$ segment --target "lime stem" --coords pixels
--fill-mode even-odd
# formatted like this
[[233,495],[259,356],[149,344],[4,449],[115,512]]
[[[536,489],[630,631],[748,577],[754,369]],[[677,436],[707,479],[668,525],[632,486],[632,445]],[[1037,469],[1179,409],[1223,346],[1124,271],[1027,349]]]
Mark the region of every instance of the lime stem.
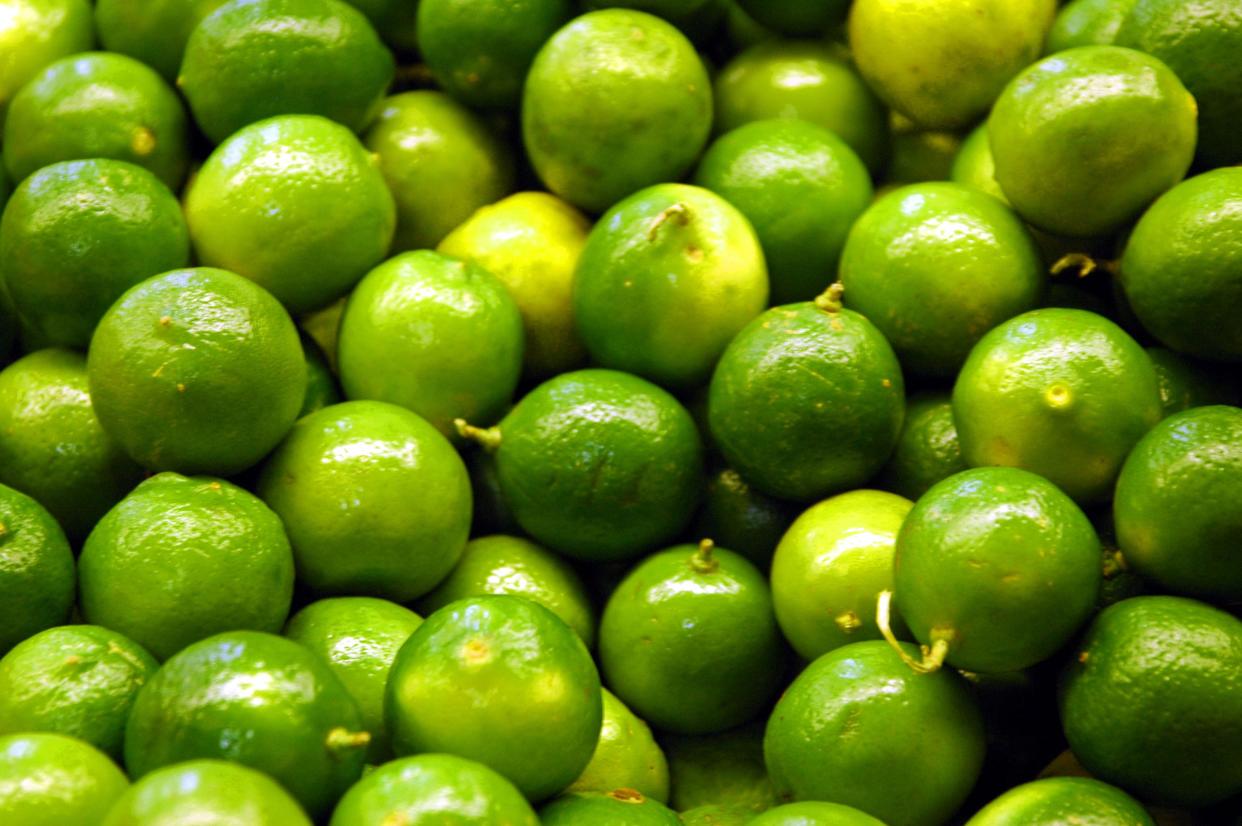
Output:
[[876,622],[885,640],[911,669],[918,673],[934,673],[942,667],[948,652],[949,640],[944,637],[937,637],[930,648],[925,645],[921,646],[922,660],[916,660],[907,654],[892,632],[890,616],[891,610],[892,591],[886,590],[880,592],[877,602]]
[[712,557],[712,553],[715,546],[713,540],[705,538],[700,541],[698,548],[691,558],[690,564],[695,571],[701,573],[713,573],[718,569],[719,565],[718,561]]
[[689,223],[691,216],[690,210],[684,203],[678,202],[662,210],[652,221],[647,233],[649,242],[656,242],[658,230],[669,220],[675,218],[680,225],[685,226]]
[[837,281],[830,285],[825,291],[815,298],[814,302],[819,309],[825,312],[832,313],[840,312],[843,308],[842,298],[845,288],[841,282]]
[[325,744],[329,752],[335,755],[339,755],[343,752],[367,747],[371,741],[371,734],[365,731],[359,732],[350,731],[344,727],[335,727],[329,731]]
[[1077,270],[1077,278],[1084,278],[1099,269],[1110,274],[1115,274],[1118,268],[1116,260],[1099,259],[1084,253],[1067,253],[1052,264],[1049,271],[1051,275],[1057,276],[1066,271],[1073,269]]
[[463,418],[455,418],[454,423],[457,433],[463,438],[475,442],[489,452],[494,452],[501,446],[501,434],[498,428],[494,427],[486,428],[479,428],[469,424]]

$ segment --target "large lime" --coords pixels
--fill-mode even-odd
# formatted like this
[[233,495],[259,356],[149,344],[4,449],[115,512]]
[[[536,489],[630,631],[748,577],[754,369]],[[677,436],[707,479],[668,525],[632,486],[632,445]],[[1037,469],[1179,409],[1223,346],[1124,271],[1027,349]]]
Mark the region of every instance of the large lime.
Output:
[[3,0],[0,4],[0,128],[4,123],[6,109],[14,94],[44,67],[62,57],[91,49],[94,37],[90,3],[86,0]]
[[0,821],[16,826],[101,826],[110,809],[126,790],[128,782],[121,770],[104,754],[82,741],[58,734],[28,733],[0,737]]
[[244,766],[219,760],[201,759],[188,761],[154,771],[141,779],[127,790],[109,812],[102,826],[176,826],[180,824],[203,824],[209,826],[311,826],[311,822],[297,802],[269,776]]
[[1072,0],[1060,8],[1048,34],[1045,51],[1049,54],[1081,46],[1098,45],[1113,45],[1122,23],[1135,5],[1136,0]]
[[6,652],[33,634],[64,622],[73,606],[75,594],[75,561],[64,532],[50,514],[32,498],[0,483],[0,652]]

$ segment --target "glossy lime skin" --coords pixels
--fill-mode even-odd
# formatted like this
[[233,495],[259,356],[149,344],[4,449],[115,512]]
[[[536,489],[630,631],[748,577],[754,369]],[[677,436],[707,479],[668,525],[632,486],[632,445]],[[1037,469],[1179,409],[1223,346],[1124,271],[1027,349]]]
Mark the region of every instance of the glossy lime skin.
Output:
[[1072,0],[1061,7],[1049,31],[1044,52],[1049,54],[1077,47],[1095,45],[1113,45],[1122,23],[1134,7],[1136,0]]
[[669,761],[671,788],[670,805],[681,812],[709,805],[745,810],[752,816],[775,805],[778,801],[764,763],[763,744],[765,720],[758,721],[720,734],[693,736],[663,735],[661,741]]
[[196,759],[152,771],[128,789],[109,812],[102,826],[173,826],[184,823],[220,824],[254,826],[310,826],[311,822],[297,802],[274,780],[265,774],[235,763],[211,759]]
[[841,52],[826,44],[814,41],[772,41],[756,45],[744,51],[723,67],[714,82],[716,115],[715,128],[717,132],[728,132],[749,122],[774,118],[796,118],[828,129],[850,146],[873,174],[882,168],[889,152],[889,135],[886,110]]
[[1141,217],[1129,237],[1121,261],[1119,281],[1129,306],[1145,328],[1170,349],[1201,358],[1235,362],[1242,361],[1242,334],[1232,322],[1242,307],[1242,167],[1216,169],[1186,180],[1161,196]]
[[428,592],[453,569],[465,546],[471,518],[471,492],[466,468],[451,444],[425,420],[405,409],[384,402],[355,401],[329,406],[299,421],[264,466],[257,490],[283,521],[294,549],[299,580],[319,594],[374,595],[404,602]]
[[339,597],[320,600],[301,609],[289,620],[283,635],[301,644],[324,659],[357,703],[363,728],[371,735],[368,751],[368,763],[380,764],[391,756],[391,745],[384,717],[384,690],[390,669],[397,652],[422,621],[420,616],[407,608],[390,601],[366,597]]
[[975,188],[1007,204],[1008,201],[995,178],[995,166],[985,121],[970,132],[960,145],[954,158],[950,172],[950,179],[954,182]]
[[[779,793],[786,799],[821,800],[855,807],[892,826],[943,823],[965,799],[979,772],[985,748],[983,722],[965,681],[949,670],[926,675],[913,672],[884,641],[866,641],[843,646],[819,658],[796,678],[778,702],[766,729],[764,748],[768,769]],[[903,644],[908,653],[918,656],[915,646]]]
[[97,521],[142,479],[142,471],[103,430],[93,410],[89,392],[85,356],[65,349],[46,349],[29,354],[0,371],[0,482],[27,493],[45,506],[75,542],[83,540]]
[[28,177],[16,190],[0,222],[0,271],[15,307],[32,331],[50,345],[85,348],[98,321],[121,294],[146,278],[189,264],[189,236],[178,201],[161,181],[145,169],[123,161],[100,159],[62,162],[46,166]]
[[406,826],[539,826],[539,820],[528,802],[511,782],[483,764],[449,754],[422,754],[392,761],[369,773],[347,792],[333,813],[329,826],[379,826],[389,822]]
[[171,189],[179,189],[188,167],[187,123],[184,109],[174,90],[150,67],[124,55],[89,51],[63,58],[46,67],[12,98],[4,125],[3,153],[5,166],[13,179],[19,181],[40,168],[56,162],[86,158],[109,158],[132,163],[150,170]]
[[326,355],[310,336],[302,331],[300,339],[306,361],[307,373],[306,388],[298,418],[328,406],[342,401],[341,394],[335,375]]
[[0,652],[6,652],[33,634],[64,622],[73,606],[75,594],[75,560],[63,531],[51,515],[32,498],[0,483],[0,525],[4,541],[0,546]]
[[728,341],[767,306],[768,280],[763,251],[748,219],[730,203],[707,189],[683,184],[662,184],[634,193],[604,214],[591,232],[577,265],[573,290],[573,309],[577,330],[597,365],[627,371],[669,387],[692,387],[705,383]]
[[890,345],[874,325],[853,310],[825,311],[810,301],[772,308],[754,320],[731,342],[718,363],[709,388],[708,415],[713,439],[727,460],[753,487],[778,498],[809,502],[864,483],[881,468],[896,444],[904,413],[904,384],[900,365]]
[[967,826],[1051,826],[1078,821],[1093,826],[1155,826],[1152,818],[1139,802],[1113,786],[1088,777],[1049,777],[1015,787],[994,800],[967,821]]
[[7,823],[24,826],[100,826],[112,805],[126,790],[128,782],[124,774],[106,755],[80,740],[57,734],[45,733],[26,733],[0,737],[0,817]]
[[748,826],[884,826],[881,821],[855,808],[834,803],[811,801],[786,804],[769,810],[748,822]]
[[708,478],[702,506],[692,535],[710,537],[722,547],[728,548],[745,557],[762,571],[767,571],[770,566],[775,548],[797,514],[797,508],[789,503],[768,496],[754,489],[733,469],[725,468],[711,474]]
[[[807,509],[793,523],[776,548],[771,571],[772,597],[776,616],[782,632],[802,658],[810,661],[829,651],[852,642],[881,638],[874,619],[878,592],[892,589],[893,561],[897,535],[913,503],[900,496],[882,491],[858,490],[834,496]],[[894,624],[903,637],[909,636],[899,618]]]
[[588,212],[601,212],[643,187],[678,179],[691,165],[707,141],[712,124],[711,82],[690,41],[670,24],[652,15],[626,9],[608,9],[579,16],[553,35],[536,55],[525,83],[522,105],[522,129],[525,148],[538,176],[553,193]]
[[366,275],[350,295],[338,333],[338,362],[344,394],[351,399],[372,399],[400,405],[422,416],[446,436],[456,436],[453,421],[459,417],[482,426],[494,423],[509,404],[522,372],[524,331],[520,310],[503,283],[484,268],[425,249],[392,257]]
[[666,757],[654,738],[649,726],[607,689],[602,689],[603,715],[600,735],[590,763],[565,792],[606,792],[623,788],[636,790],[646,797],[667,804],[670,792],[669,769]]
[[1048,478],[1078,502],[1106,500],[1129,449],[1162,417],[1158,383],[1149,358],[1139,345],[1113,322],[1085,310],[1051,308],[1027,312],[991,330],[973,349],[956,382],[953,393],[953,410],[963,457],[970,466],[1000,465],[1027,469]]
[[0,659],[0,734],[40,731],[62,734],[84,740],[119,761],[125,724],[136,693],[158,668],[157,662],[145,649],[121,634],[94,625],[71,625],[47,629],[21,642]]
[[911,397],[908,401],[901,434],[894,450],[879,478],[882,487],[914,501],[936,483],[968,467],[963,459],[954,420],[950,396],[945,393],[930,393]]
[[692,417],[670,394],[642,379],[618,371],[592,369],[562,374],[540,385],[521,399],[499,425],[500,445],[495,454],[501,491],[521,527],[541,544],[571,557],[591,561],[611,561],[632,558],[673,538],[689,522],[700,496],[704,452]]
[[754,812],[747,808],[708,804],[679,812],[683,826],[746,826],[753,820]]
[[657,801],[630,789],[619,789],[609,792],[579,792],[568,794],[555,800],[540,810],[541,823],[545,826],[680,826],[681,821],[675,812]]
[[[1086,46],[1049,56],[1023,70],[1010,82],[993,107],[988,123],[997,181],[1017,212],[1030,223],[1049,232],[1078,237],[1105,235],[1116,230],[1185,175],[1192,159],[1197,131],[1195,101],[1174,73],[1155,57],[1113,46]],[[1121,133],[1127,136],[1123,145],[1117,142]]]
[[79,562],[79,607],[85,619],[129,636],[163,661],[192,642],[222,631],[238,629],[278,632],[288,615],[293,586],[294,560],[280,519],[253,494],[222,480],[163,472],[144,481],[102,518],[85,542]]
[[840,0],[739,0],[738,5],[758,23],[786,36],[809,37],[820,35],[831,26],[844,20],[849,4]]
[[306,367],[296,328],[286,312],[268,292],[232,272],[205,267],[170,271],[142,282],[126,291],[103,316],[93,335],[86,363],[93,408],[105,430],[131,458],[148,469],[226,475],[251,467],[274,447],[295,420],[305,393]]
[[1060,704],[1063,727],[1073,752],[1093,775],[1155,803],[1196,808],[1221,801],[1242,791],[1242,620],[1194,600],[1167,596],[1140,596],[1118,602],[1099,613],[1080,643],[1078,656],[1070,660],[1063,677]]
[[95,24],[101,42],[108,51],[124,54],[146,63],[171,82],[176,80],[187,41],[198,23],[228,0],[119,0],[95,0]]
[[359,731],[360,717],[355,702],[327,664],[304,647],[275,635],[252,631],[233,631],[209,637],[184,649],[170,659],[138,693],[125,733],[125,765],[136,780],[161,767],[198,758],[223,759],[265,772],[286,788],[313,818],[323,816],[347,788],[361,776],[365,754],[365,743],[348,738]]
[[1047,659],[1064,645],[1094,611],[1101,581],[1100,542],[1088,518],[1068,496],[1046,479],[1018,468],[990,467],[964,471],[938,483],[918,500],[902,527],[897,541],[893,575],[896,606],[919,642],[930,645],[941,639],[948,640],[947,663],[962,669],[986,673],[1017,671]]
[[867,169],[848,145],[828,129],[796,119],[773,119],[748,123],[721,136],[706,150],[693,181],[723,197],[749,220],[762,247],[771,283],[770,298],[773,305],[811,299],[824,290],[835,277],[837,264],[850,227],[872,200],[872,185]]
[[845,303],[871,320],[891,343],[905,369],[917,375],[945,378],[955,376],[974,344],[993,326],[1040,305],[1046,278],[1037,247],[1017,216],[994,198],[958,183],[930,182],[903,187],[884,195],[866,210],[850,230],[840,262],[840,280],[845,286]]
[[4,0],[0,5],[0,73],[0,127],[4,122],[6,109],[14,94],[44,67],[62,57],[91,49],[94,38],[89,0]]
[[1163,409],[1166,417],[1190,408],[1216,404],[1238,404],[1242,390],[1235,379],[1220,365],[1202,362],[1161,347],[1146,347],[1147,352],[1157,373]]
[[446,752],[479,761],[511,780],[530,801],[547,799],[571,783],[589,763],[601,731],[602,705],[599,675],[584,644],[565,623],[541,605],[513,595],[490,595],[459,600],[431,614],[398,653],[386,689],[386,715],[397,753]]
[[340,297],[387,254],[396,222],[396,210],[376,160],[347,128],[318,116],[286,115],[248,125],[228,138],[208,157],[186,192],[184,207],[193,245],[201,264],[235,271],[264,287],[295,313],[317,309]]

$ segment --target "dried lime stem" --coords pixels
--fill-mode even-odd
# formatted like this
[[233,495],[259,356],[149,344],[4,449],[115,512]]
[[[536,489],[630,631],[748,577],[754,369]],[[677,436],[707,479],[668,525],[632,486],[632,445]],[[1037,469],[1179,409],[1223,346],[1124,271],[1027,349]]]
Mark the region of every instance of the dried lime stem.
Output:
[[711,555],[715,546],[713,540],[705,538],[700,541],[698,548],[691,558],[690,562],[691,566],[696,572],[703,573],[714,573],[718,568],[720,563]]
[[842,298],[845,288],[839,280],[830,285],[827,289],[814,299],[814,302],[819,309],[825,312],[832,313],[839,313],[843,308]]
[[463,418],[456,418],[453,422],[457,432],[462,438],[475,442],[489,452],[493,452],[498,449],[501,443],[501,434],[498,428],[494,427],[486,428],[481,428],[468,424]]
[[910,668],[918,673],[933,673],[942,667],[948,652],[949,642],[948,638],[943,636],[935,638],[931,647],[921,645],[922,657],[921,661],[913,658],[902,648],[892,631],[890,618],[892,594],[888,589],[880,592],[877,602],[876,622],[883,637],[899,656]]

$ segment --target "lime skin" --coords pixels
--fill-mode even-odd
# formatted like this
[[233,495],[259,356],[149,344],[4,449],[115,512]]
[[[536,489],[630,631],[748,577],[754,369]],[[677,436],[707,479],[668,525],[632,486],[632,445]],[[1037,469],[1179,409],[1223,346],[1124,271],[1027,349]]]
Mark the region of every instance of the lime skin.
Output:
[[708,804],[679,812],[683,826],[748,826],[756,814],[750,808]]
[[1081,46],[1114,44],[1122,24],[1135,5],[1136,0],[1072,0],[1061,7],[1048,34],[1044,53],[1050,54]]
[[58,523],[38,502],[21,492],[0,484],[0,552],[0,653],[6,652],[35,633],[65,622],[73,606],[75,595],[75,560],[68,541]]
[[186,44],[196,24],[228,0],[112,0],[95,0],[95,22],[100,41],[108,51],[129,55],[154,68],[170,83],[176,80]]
[[577,792],[565,795],[544,806],[540,811],[540,822],[545,826],[679,826],[682,822],[675,812],[654,799],[648,798],[636,790],[623,788],[605,792]]
[[881,826],[882,821],[852,807],[834,803],[814,801],[807,801],[782,805],[769,810],[748,822],[746,826]]
[[1190,408],[1211,405],[1237,405],[1242,398],[1242,388],[1226,366],[1201,361],[1162,347],[1146,347],[1147,352],[1157,373],[1163,410],[1166,417]]
[[265,774],[235,763],[211,759],[196,759],[158,769],[143,777],[124,793],[109,812],[102,826],[167,826],[184,823],[225,824],[243,824],[247,826],[311,826],[311,822],[302,808],[277,782]]
[[711,474],[708,479],[701,510],[691,535],[710,537],[720,545],[744,556],[763,572],[769,569],[777,545],[797,514],[797,507],[766,495],[752,488],[735,470],[726,467]]
[[603,715],[600,736],[590,763],[579,777],[564,792],[606,792],[621,788],[632,789],[661,803],[667,803],[670,791],[669,768],[665,755],[653,737],[650,727],[607,689],[602,689]]
[[14,94],[44,67],[62,57],[89,50],[94,40],[90,0],[4,0],[0,21],[0,52],[5,56],[0,68],[0,128],[4,123],[6,109]]
[[950,395],[943,393],[926,393],[912,396],[908,400],[902,430],[897,444],[888,462],[878,478],[879,486],[912,500],[917,499],[934,484],[968,467],[963,459],[954,420]]
[[750,817],[777,804],[777,797],[764,763],[763,744],[765,720],[761,719],[729,731],[708,735],[661,735],[661,742],[669,762],[671,787],[669,805],[682,812],[710,805],[724,808],[746,810]]
[[106,755],[81,740],[58,734],[46,733],[23,733],[0,737],[0,821],[17,826],[101,826],[114,803],[122,796],[129,784],[124,774]]
[[968,820],[965,826],[1009,826],[1020,823],[1026,826],[1059,826],[1064,823],[1083,822],[1132,826],[1155,826],[1155,822],[1141,804],[1119,789],[1094,779],[1083,777],[1048,777],[1015,787],[994,800]]

